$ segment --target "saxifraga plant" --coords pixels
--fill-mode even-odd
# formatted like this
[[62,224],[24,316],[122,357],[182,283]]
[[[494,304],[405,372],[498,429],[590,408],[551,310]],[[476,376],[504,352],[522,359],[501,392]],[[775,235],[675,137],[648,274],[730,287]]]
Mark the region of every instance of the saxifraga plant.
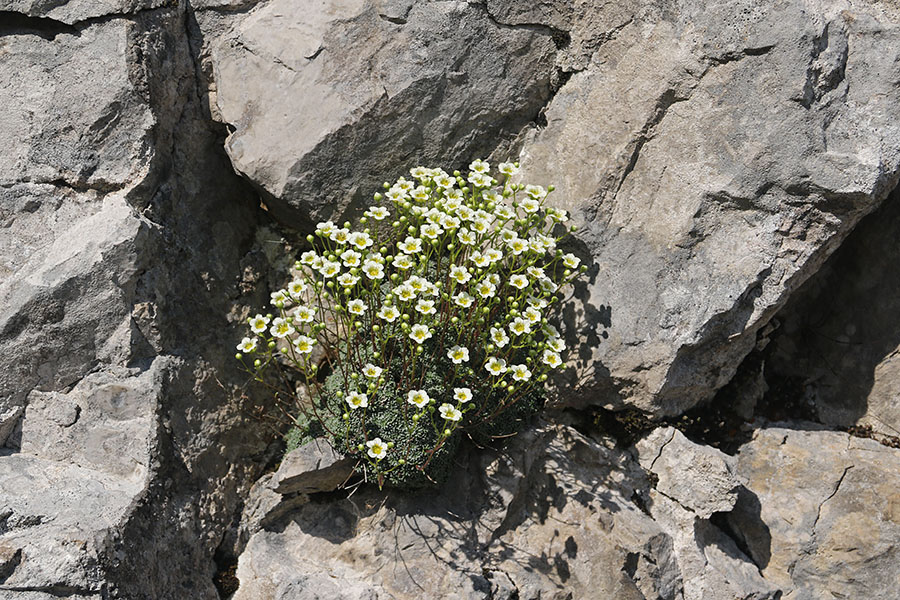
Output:
[[[311,431],[325,435],[340,452],[359,458],[358,470],[378,483],[413,489],[441,482],[446,476],[464,431],[478,441],[511,435],[543,406],[548,371],[561,366],[564,343],[544,313],[560,300],[559,291],[585,269],[574,254],[565,254],[556,246],[568,233],[566,211],[546,205],[547,194],[555,188],[512,183],[518,163],[501,163],[498,168],[502,183],[490,175],[489,163],[475,159],[466,178],[459,173],[421,167],[411,169],[413,180],[399,179],[373,198],[382,205],[370,207],[359,221],[360,230],[323,221],[307,239],[314,248],[301,254],[288,287],[271,294],[276,313],[249,318],[250,334],[239,343],[237,356],[256,380],[279,394],[293,394],[303,422]],[[330,373],[322,380],[310,357],[317,343],[328,346]],[[312,397],[305,402],[295,393],[291,371],[304,382]]]

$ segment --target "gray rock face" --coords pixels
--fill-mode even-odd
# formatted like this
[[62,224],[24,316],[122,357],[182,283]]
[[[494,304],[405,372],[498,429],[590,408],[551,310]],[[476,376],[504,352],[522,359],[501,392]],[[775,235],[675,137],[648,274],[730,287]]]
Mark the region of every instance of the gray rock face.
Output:
[[274,476],[273,482],[275,491],[283,495],[295,493],[305,494],[332,491],[343,485],[351,476],[356,460],[348,459],[337,453],[324,439],[316,439],[294,450],[286,455]]
[[209,67],[215,78],[214,102],[220,119],[233,130],[225,145],[235,167],[264,192],[267,207],[284,222],[304,226],[319,219],[342,219],[349,209],[367,204],[376,186],[420,163],[456,164],[490,152],[503,138],[510,138],[536,116],[549,96],[555,46],[547,29],[499,27],[480,4],[455,1],[425,2],[400,1],[313,3],[301,12],[288,0],[273,0],[235,20],[223,32],[218,15],[200,15],[201,31],[218,34],[208,44]]
[[876,432],[893,436],[900,435],[900,333],[893,323],[900,310],[900,283],[895,269],[884,265],[895,265],[900,259],[900,251],[897,247],[897,223],[900,218],[900,193],[895,192],[882,208],[862,222],[841,247],[777,316],[780,327],[773,341],[773,351],[766,363],[766,375],[772,379],[787,378],[798,382],[804,400],[814,407],[818,420],[829,425],[850,426],[856,425],[869,426]]
[[730,514],[738,499],[739,483],[734,473],[733,459],[713,448],[692,443],[678,431],[670,427],[656,429],[636,445],[639,463],[656,477],[656,483],[649,492],[649,514],[672,538],[675,555],[682,573],[685,600],[713,600],[723,598],[739,598],[748,600],[779,599],[781,592],[775,585],[764,580],[758,569],[726,534],[709,520],[716,513]]
[[243,316],[238,284],[266,264],[251,252],[256,216],[256,196],[234,175],[221,148],[221,135],[202,114],[184,6],[166,2],[5,2],[0,17],[0,101],[5,107],[0,130],[0,256],[0,485],[0,597],[33,598],[215,598],[213,554],[243,495],[267,458],[265,424],[247,416],[250,403],[265,406],[266,399],[242,394],[231,357],[236,340],[225,315]]
[[563,321],[582,350],[572,362],[571,381],[585,392],[579,398],[617,408],[627,402],[658,415],[678,414],[726,383],[755,342],[755,335],[798,284],[811,275],[860,218],[875,209],[897,182],[900,153],[897,85],[882,76],[894,70],[900,50],[900,34],[895,15],[883,15],[877,7],[831,2],[810,5],[702,2],[676,5],[633,3],[624,25],[621,6],[597,9],[587,4],[542,3],[508,10],[517,22],[577,23],[570,28],[584,41],[578,22],[607,24],[595,48],[583,41],[573,51],[573,73],[545,110],[547,124],[524,134],[521,155],[525,179],[554,182],[561,190],[550,197],[571,211],[582,228],[580,251],[593,262],[594,272]]
[[900,453],[870,440],[854,438],[842,433],[771,428],[760,430],[752,441],[742,447],[738,456],[737,471],[754,497],[742,497],[728,518],[767,579],[780,587],[790,600],[810,600],[826,597],[860,597],[885,600],[896,597],[896,581],[900,568],[897,544],[900,539],[900,520],[897,509],[900,468]]
[[526,599],[576,597],[681,599],[681,582],[670,539],[630,500],[638,487],[647,482],[628,454],[593,442],[564,426],[547,426],[518,436],[501,453],[469,457],[441,494],[404,497],[362,488],[346,500],[303,505],[280,522],[253,535],[240,559],[237,572],[241,585],[234,599],[319,598],[335,592],[335,581],[346,598],[408,598],[439,589],[445,598],[515,598]]

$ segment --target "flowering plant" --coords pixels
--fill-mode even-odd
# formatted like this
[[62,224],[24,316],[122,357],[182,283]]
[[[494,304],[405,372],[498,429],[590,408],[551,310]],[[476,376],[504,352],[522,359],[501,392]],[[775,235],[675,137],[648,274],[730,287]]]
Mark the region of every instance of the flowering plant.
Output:
[[[261,384],[291,389],[288,371],[298,372],[313,398],[298,403],[305,420],[329,438],[338,450],[359,458],[359,468],[379,482],[414,488],[442,479],[464,431],[481,440],[513,434],[520,423],[541,409],[548,372],[561,365],[565,344],[545,315],[560,289],[585,269],[577,257],[556,248],[566,232],[567,213],[544,203],[554,188],[512,183],[518,164],[500,163],[500,182],[491,175],[487,161],[475,160],[466,176],[421,166],[411,170],[412,181],[402,177],[373,198],[382,205],[370,207],[360,221],[361,231],[323,221],[307,239],[314,246],[299,257],[289,286],[271,294],[275,313],[249,318],[250,334],[239,343],[237,357]],[[319,342],[328,348],[326,369],[311,359]]]

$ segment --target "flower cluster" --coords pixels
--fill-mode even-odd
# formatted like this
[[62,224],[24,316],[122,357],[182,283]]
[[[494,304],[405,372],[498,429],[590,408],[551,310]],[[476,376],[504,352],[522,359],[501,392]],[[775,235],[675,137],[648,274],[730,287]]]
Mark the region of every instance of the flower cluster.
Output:
[[[486,161],[475,160],[467,175],[422,167],[411,169],[411,179],[401,178],[373,197],[378,205],[368,208],[355,230],[350,223],[321,222],[307,239],[314,248],[302,253],[295,265],[295,277],[285,288],[272,293],[273,313],[249,318],[249,334],[238,345],[238,358],[256,357],[246,364],[260,382],[270,368],[282,375],[286,366],[302,373],[308,386],[316,391],[313,402],[301,407],[345,453],[358,456],[364,469],[375,474],[380,485],[414,469],[425,476],[431,463],[454,449],[460,430],[498,433],[490,425],[528,399],[539,407],[548,373],[561,365],[565,343],[545,316],[561,289],[585,269],[576,256],[556,248],[566,234],[567,213],[545,202],[553,188],[512,183],[519,166],[501,162],[497,180]],[[312,355],[319,342],[337,351],[324,383]]]

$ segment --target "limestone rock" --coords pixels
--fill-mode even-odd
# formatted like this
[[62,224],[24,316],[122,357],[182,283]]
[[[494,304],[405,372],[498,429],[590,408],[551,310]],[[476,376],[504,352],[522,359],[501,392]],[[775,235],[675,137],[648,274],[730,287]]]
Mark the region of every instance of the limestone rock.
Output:
[[900,534],[900,517],[897,509],[900,472],[900,452],[866,439],[855,438],[843,433],[824,431],[801,431],[773,428],[759,430],[754,439],[742,447],[738,455],[737,470],[752,495],[741,497],[729,520],[766,579],[779,586],[790,600],[812,600],[824,597],[870,598],[877,600],[895,598],[900,562],[896,549]]
[[334,450],[324,438],[318,438],[299,447],[286,455],[274,476],[273,483],[275,491],[283,495],[298,493],[308,494],[312,493],[333,491],[347,481],[352,473],[356,460],[345,458]]
[[345,500],[304,505],[277,524],[252,536],[239,561],[237,575],[242,583],[234,599],[310,598],[333,591],[333,582],[339,582],[350,598],[419,598],[424,590],[440,590],[445,598],[508,598],[605,597],[637,600],[646,597],[680,599],[681,583],[669,538],[630,500],[643,480],[640,470],[627,453],[598,444],[563,426],[546,426],[513,439],[501,453],[467,457],[446,487],[439,494],[410,496],[362,488]]
[[266,206],[285,223],[302,226],[321,219],[343,220],[350,210],[368,203],[382,181],[395,178],[420,163],[456,164],[490,152],[498,142],[511,137],[536,116],[549,96],[555,46],[549,32],[536,28],[512,28],[495,25],[481,4],[456,1],[427,2],[397,1],[315,3],[298,12],[290,0],[273,0],[231,20],[224,28],[218,15],[200,14],[200,28],[212,37],[207,49],[214,85],[213,102],[221,119],[233,129],[225,144],[235,168],[264,192]]
[[900,311],[900,283],[895,266],[900,260],[900,251],[897,247],[897,224],[900,220],[900,192],[895,192],[884,206],[863,221],[816,275],[807,282],[776,317],[780,326],[773,342],[773,351],[766,361],[767,376],[775,379],[796,381],[801,400],[812,405],[819,422],[846,427],[857,425],[868,426],[882,435],[900,436],[900,331],[892,325]]
[[781,590],[762,578],[757,567],[722,530],[710,521],[714,513],[728,513],[733,509],[738,498],[739,483],[735,475],[732,458],[713,448],[692,443],[677,430],[668,427],[656,429],[635,446],[640,464],[657,478],[654,488],[649,491],[649,512],[656,522],[672,537],[674,552],[682,574],[685,600],[714,600],[720,598],[738,598],[748,600],[778,600]]
[[900,88],[882,75],[894,69],[900,53],[900,27],[896,16],[876,6],[832,1],[809,6],[744,2],[720,4],[708,2],[673,5],[631,3],[623,26],[620,3],[597,8],[587,3],[540,3],[510,11],[517,21],[560,23],[595,11],[609,16],[602,41],[555,95],[545,111],[546,127],[535,127],[523,135],[521,156],[524,180],[556,184],[551,200],[570,211],[581,232],[572,247],[594,268],[562,320],[574,352],[566,385],[582,391],[561,399],[570,404],[598,403],[614,409],[629,404],[657,415],[674,415],[707,398],[732,378],[741,358],[754,347],[757,332],[804,279],[808,278],[862,217],[876,208],[896,184],[900,173]]

